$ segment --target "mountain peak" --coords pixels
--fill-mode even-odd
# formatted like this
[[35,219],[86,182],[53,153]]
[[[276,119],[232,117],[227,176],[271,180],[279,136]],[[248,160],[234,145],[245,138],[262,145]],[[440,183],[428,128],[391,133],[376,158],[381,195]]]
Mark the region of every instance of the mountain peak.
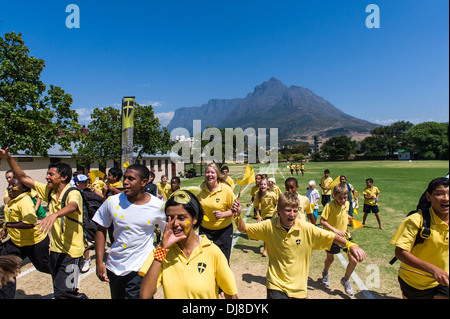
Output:
[[285,85],[279,80],[274,77],[271,77],[268,81],[264,82],[260,85],[256,86],[253,93],[256,94],[264,94],[267,92],[271,92],[269,93],[276,92],[280,92],[285,91],[288,87]]
[[316,135],[327,137],[356,133],[361,135],[366,134],[377,125],[349,116],[337,108],[325,99],[318,96],[309,89],[293,85],[288,87],[275,77],[271,77],[269,80],[255,87],[253,93],[249,93],[245,98],[239,98],[223,100],[211,100],[208,104],[201,107],[176,110],[174,117],[167,127],[169,131],[176,127],[183,127],[191,131],[193,120],[202,120],[202,128],[209,126],[220,128],[234,128],[239,127],[244,129],[249,127],[258,128],[279,128],[280,141],[287,140],[300,140]]

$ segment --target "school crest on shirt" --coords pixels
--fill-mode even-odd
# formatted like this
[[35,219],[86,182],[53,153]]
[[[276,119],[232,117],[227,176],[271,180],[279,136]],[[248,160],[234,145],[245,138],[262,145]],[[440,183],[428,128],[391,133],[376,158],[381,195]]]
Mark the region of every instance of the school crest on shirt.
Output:
[[201,275],[206,269],[207,265],[204,263],[200,262],[199,264],[198,262],[198,270]]

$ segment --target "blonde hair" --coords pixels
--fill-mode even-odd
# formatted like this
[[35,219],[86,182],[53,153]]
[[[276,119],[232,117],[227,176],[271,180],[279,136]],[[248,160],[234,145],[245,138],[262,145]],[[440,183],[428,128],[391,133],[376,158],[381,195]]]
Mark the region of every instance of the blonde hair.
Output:
[[[213,162],[209,164],[208,164],[205,169],[205,173],[208,168],[209,167],[213,168],[217,175],[219,184],[220,183],[224,183],[229,186],[230,186],[226,180],[226,178],[224,174],[223,175],[218,165],[214,162]],[[205,180],[201,185],[203,187],[205,184],[206,186],[206,177]]]
[[344,195],[348,195],[349,191],[348,193],[348,188],[345,186],[343,186],[339,184],[335,186],[333,192],[334,195],[340,195],[340,194]]
[[257,192],[258,198],[260,201],[263,195],[261,191],[261,186],[264,181],[267,184],[269,191],[272,191],[272,187],[269,184],[267,179],[263,178],[262,177],[260,184],[259,183],[259,188]]
[[316,186],[316,182],[314,180],[310,180],[308,184],[310,186]]
[[283,209],[287,207],[296,207],[298,208],[300,204],[300,202],[296,193],[286,192],[279,194],[278,204],[277,204],[279,209]]

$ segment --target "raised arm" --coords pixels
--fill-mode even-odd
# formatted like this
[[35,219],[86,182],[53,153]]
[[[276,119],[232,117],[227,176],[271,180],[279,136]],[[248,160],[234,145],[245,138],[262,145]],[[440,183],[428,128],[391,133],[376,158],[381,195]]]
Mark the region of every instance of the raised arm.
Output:
[[34,189],[34,180],[26,175],[26,174],[20,167],[9,153],[7,148],[5,149],[0,149],[0,158],[2,159],[6,159],[13,173],[15,178],[18,180],[24,185],[33,189]]

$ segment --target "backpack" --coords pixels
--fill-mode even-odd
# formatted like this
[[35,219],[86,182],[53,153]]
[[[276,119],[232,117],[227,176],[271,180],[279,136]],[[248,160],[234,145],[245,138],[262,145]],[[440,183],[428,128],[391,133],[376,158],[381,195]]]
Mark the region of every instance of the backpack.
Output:
[[[415,241],[413,245],[413,247],[417,245],[418,244],[422,244],[426,241],[425,240],[429,238],[431,234],[431,216],[429,208],[425,207],[423,207],[420,209],[422,213],[422,224],[420,228],[418,230]],[[389,263],[392,265],[398,260],[395,256]],[[415,213],[419,213],[419,210],[415,210],[410,212],[407,216],[409,216]]]
[[[64,231],[64,217],[83,226],[83,232],[86,239],[91,242],[94,241],[95,234],[98,228],[98,224],[93,221],[92,219],[96,212],[102,204],[103,200],[101,197],[87,189],[82,191],[75,187],[70,187],[65,193],[62,198],[61,203],[61,208],[64,208],[66,204],[66,200],[69,193],[74,190],[79,191],[82,197],[83,206],[82,213],[83,217],[82,218],[83,222],[79,222],[79,221],[66,216],[61,217],[61,227],[63,233]],[[48,204],[51,200],[51,191],[48,196]]]

